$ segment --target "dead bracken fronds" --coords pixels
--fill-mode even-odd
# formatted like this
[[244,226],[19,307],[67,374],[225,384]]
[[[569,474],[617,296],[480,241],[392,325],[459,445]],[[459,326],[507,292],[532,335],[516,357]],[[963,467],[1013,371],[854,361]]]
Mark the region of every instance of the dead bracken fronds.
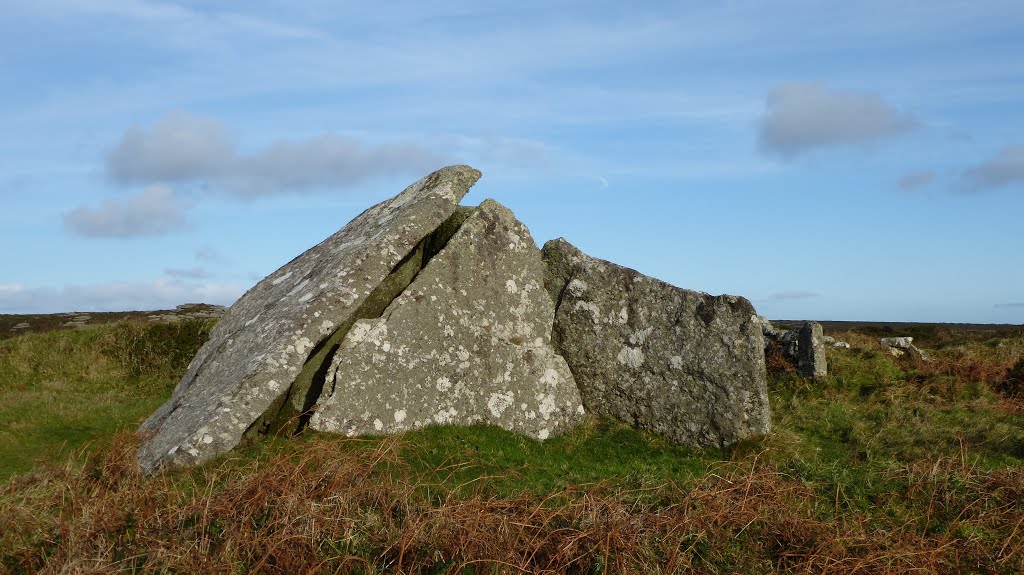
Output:
[[110,572],[141,573],[333,573],[664,573],[779,572],[802,573],[957,573],[967,569],[989,572],[1016,572],[1024,566],[1024,473],[1016,471],[982,472],[960,458],[906,466],[889,478],[898,489],[874,504],[920,509],[913,522],[853,505],[841,486],[827,489],[786,476],[754,456],[714,465],[694,481],[627,490],[605,484],[565,489],[545,496],[496,497],[482,487],[458,496],[447,486],[428,482],[396,457],[397,438],[353,449],[349,440],[313,439],[288,452],[246,460],[237,457],[193,471],[172,471],[147,479],[136,470],[132,436],[121,436],[112,448],[61,468],[41,469],[8,483],[0,495],[0,531],[5,567],[15,573]]

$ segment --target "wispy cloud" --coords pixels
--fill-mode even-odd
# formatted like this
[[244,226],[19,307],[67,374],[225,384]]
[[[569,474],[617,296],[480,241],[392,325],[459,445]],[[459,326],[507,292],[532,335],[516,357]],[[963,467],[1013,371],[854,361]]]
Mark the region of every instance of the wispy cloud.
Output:
[[206,263],[223,263],[229,260],[227,257],[217,249],[210,246],[202,246],[194,252],[195,260]]
[[173,278],[184,279],[206,279],[211,277],[211,273],[206,269],[200,266],[196,266],[189,268],[168,268],[163,272],[167,275]]
[[1024,302],[1008,302],[1006,303],[999,303],[994,305],[995,308],[1002,309],[1024,309]]
[[1009,146],[1002,149],[993,157],[968,169],[962,176],[961,187],[964,191],[976,191],[999,188],[1019,183],[1024,183],[1024,145],[1020,146]]
[[452,162],[452,158],[436,152],[431,148],[418,142],[400,141],[373,146],[353,138],[336,134],[326,134],[302,140],[281,140],[255,153],[244,153],[238,150],[226,126],[217,119],[175,111],[149,128],[135,127],[128,130],[107,157],[106,172],[113,181],[127,185],[161,183],[208,183],[237,196],[250,197],[287,192],[299,192],[322,188],[350,188],[373,177],[424,173]]
[[935,176],[934,172],[929,170],[922,170],[920,171],[914,171],[903,174],[899,179],[897,183],[900,188],[905,191],[915,191],[925,187],[932,183]]
[[785,83],[773,89],[766,99],[766,114],[760,123],[758,136],[760,148],[766,153],[789,159],[818,149],[867,144],[910,131],[917,126],[917,121],[911,116],[892,107],[876,95],[842,92],[817,83]]
[[185,208],[169,187],[159,185],[148,188],[138,195],[124,199],[113,198],[106,200],[96,207],[80,206],[65,214],[64,223],[66,229],[79,236],[97,238],[124,238],[165,235],[183,230],[187,227]]
[[245,291],[246,287],[240,284],[210,282],[192,283],[169,277],[161,277],[149,282],[116,281],[96,284],[69,284],[59,288],[47,287],[31,287],[18,283],[0,284],[0,313],[50,313],[70,311],[112,311],[170,309],[185,302],[208,303],[229,305]]
[[771,299],[776,301],[797,300],[809,299],[819,297],[818,293],[809,291],[793,290],[788,291],[783,291],[774,293],[771,295]]

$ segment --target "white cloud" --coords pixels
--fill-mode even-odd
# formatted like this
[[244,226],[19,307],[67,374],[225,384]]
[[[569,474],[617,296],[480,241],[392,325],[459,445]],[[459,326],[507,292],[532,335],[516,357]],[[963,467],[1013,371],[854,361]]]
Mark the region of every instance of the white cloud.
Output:
[[198,117],[182,112],[173,112],[150,128],[132,127],[125,133],[116,147],[108,154],[106,167],[108,176],[118,183],[132,185],[216,178],[229,168],[236,155],[233,143],[227,129],[217,119]]
[[83,285],[69,284],[60,288],[46,287],[31,287],[18,283],[0,284],[0,313],[51,313],[73,311],[120,311],[170,309],[184,303],[205,303],[231,305],[247,288],[239,284],[210,282],[190,283],[164,276],[149,282],[116,281],[97,284]]
[[420,175],[451,163],[451,159],[418,142],[404,141],[371,146],[354,138],[335,134],[326,134],[298,141],[281,140],[260,151],[248,154],[239,151],[229,135],[228,129],[217,119],[194,116],[183,112],[174,112],[150,128],[131,127],[107,158],[107,175],[115,181],[124,184],[172,182],[207,182],[238,196],[248,197],[286,192],[296,192],[322,188],[348,188],[374,177],[412,174]]
[[808,83],[786,83],[775,87],[767,97],[767,113],[759,126],[759,145],[764,152],[789,159],[816,149],[839,146],[862,145],[906,132],[916,127],[917,123],[913,117],[897,110],[886,103],[878,95],[838,92],[820,84]]
[[452,162],[424,145],[410,142],[400,142],[371,147],[357,140],[334,134],[327,134],[300,141],[279,141],[261,152],[248,156],[239,156],[229,168],[223,180],[230,192],[244,196],[252,196],[291,191],[300,191],[321,188],[349,188],[371,178],[399,174],[422,175]]
[[1004,148],[994,157],[971,168],[964,173],[962,182],[967,190],[975,190],[997,188],[1017,183],[1024,182],[1024,146],[1009,146]]
[[934,171],[926,170],[907,172],[901,176],[897,182],[900,188],[906,191],[915,191],[931,184],[935,176]]
[[64,215],[64,224],[67,229],[79,236],[121,238],[164,235],[183,230],[187,225],[184,208],[169,187],[156,185],[148,188],[139,195],[122,200],[115,198],[106,200],[97,207],[80,206]]

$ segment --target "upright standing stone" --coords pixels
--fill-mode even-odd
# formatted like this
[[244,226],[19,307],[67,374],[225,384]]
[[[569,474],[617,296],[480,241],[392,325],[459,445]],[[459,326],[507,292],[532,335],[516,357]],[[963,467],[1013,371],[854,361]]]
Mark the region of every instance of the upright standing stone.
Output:
[[291,429],[319,395],[324,366],[335,346],[358,318],[376,317],[415,276],[430,245],[445,242],[438,228],[455,213],[457,204],[481,175],[469,166],[452,166],[432,173],[393,198],[368,209],[336,233],[255,285],[229,309],[193,361],[169,401],[141,425],[140,465],[150,471],[164,464],[198,464],[235,447],[243,437],[283,427]]
[[542,250],[548,269],[547,287],[556,304],[553,342],[556,350],[566,359],[580,389],[586,409],[656,432],[677,443],[720,448],[748,436],[767,433],[771,427],[767,394],[763,335],[753,307],[745,298],[712,295],[681,289],[612,263],[587,256],[563,239],[549,241]]
[[805,322],[798,332],[797,363],[797,369],[801,376],[808,378],[824,377],[827,373],[827,362],[823,339],[823,329],[820,323],[814,322]]
[[358,320],[335,355],[324,396],[309,424],[315,429],[352,435],[393,433],[434,424],[468,424],[486,422],[542,440],[573,427],[583,414],[581,400],[566,361],[552,350],[550,337],[555,310],[544,288],[544,264],[528,230],[508,209],[488,199],[470,215],[440,253],[433,257],[411,285],[376,319]]

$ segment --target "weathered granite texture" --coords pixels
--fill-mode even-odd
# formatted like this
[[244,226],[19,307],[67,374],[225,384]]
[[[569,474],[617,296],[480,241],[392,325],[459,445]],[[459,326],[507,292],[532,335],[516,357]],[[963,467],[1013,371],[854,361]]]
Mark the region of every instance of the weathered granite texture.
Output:
[[321,391],[324,363],[355,320],[378,316],[416,275],[430,251],[438,249],[457,225],[442,226],[455,213],[457,204],[481,175],[469,166],[453,166],[439,170],[418,181],[397,196],[368,209],[335,234],[282,267],[252,288],[228,310],[192,363],[170,399],[139,428],[142,441],[138,456],[142,468],[151,471],[166,464],[197,464],[237,446],[244,437],[272,431],[294,429]]
[[588,256],[561,238],[547,243],[542,252],[549,271],[545,284],[556,305],[553,345],[567,361],[579,387],[586,409],[659,433],[674,442],[720,448],[748,436],[763,434],[770,430],[763,337],[753,306],[743,297],[717,296],[681,289],[612,263]]
[[798,332],[798,344],[796,365],[798,373],[805,378],[824,377],[827,373],[827,361],[823,339],[823,329],[820,323],[814,322],[805,322]]
[[446,245],[378,319],[358,320],[335,354],[323,396],[309,424],[316,429],[350,435],[387,434],[434,424],[469,424],[483,421],[542,440],[574,427],[584,412],[576,385],[564,359],[552,350],[550,338],[555,308],[543,287],[545,269],[538,249],[526,227],[499,203],[487,199],[470,215]]

